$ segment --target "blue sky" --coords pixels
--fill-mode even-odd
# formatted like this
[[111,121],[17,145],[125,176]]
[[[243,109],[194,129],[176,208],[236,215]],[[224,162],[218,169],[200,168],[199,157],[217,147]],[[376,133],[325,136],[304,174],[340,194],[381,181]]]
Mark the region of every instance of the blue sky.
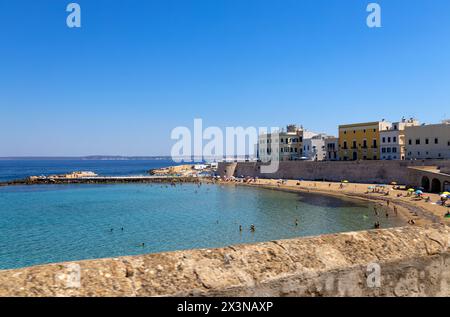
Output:
[[205,126],[283,126],[288,123],[302,124],[311,130],[336,134],[338,124],[382,119],[397,120],[404,116],[414,116],[427,123],[436,122],[450,116],[450,3],[446,0],[391,0],[377,1],[382,7],[382,29],[370,29],[365,25],[367,1],[357,0],[140,0],[121,1],[101,0],[79,0],[82,10],[82,29],[69,29],[66,25],[66,5],[72,1],[54,0],[25,1],[21,0],[0,0],[0,156],[79,155],[169,155],[171,146],[170,133],[175,126],[192,126],[194,118],[203,118]]

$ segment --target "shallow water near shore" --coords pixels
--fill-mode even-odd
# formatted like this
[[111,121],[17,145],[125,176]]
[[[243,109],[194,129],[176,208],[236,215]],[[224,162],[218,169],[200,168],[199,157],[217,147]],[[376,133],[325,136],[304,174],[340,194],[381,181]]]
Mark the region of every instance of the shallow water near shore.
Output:
[[[128,184],[124,185],[52,185],[16,186],[0,188],[0,269],[9,269],[47,263],[142,254],[197,248],[209,248],[331,233],[372,229],[376,220],[371,203],[357,200],[342,199],[316,194],[301,194],[241,186],[202,185],[188,184],[173,186],[162,184]],[[391,215],[387,220],[383,213],[379,219],[383,229],[403,224],[400,219]],[[256,229],[254,233],[250,229],[252,223]]]

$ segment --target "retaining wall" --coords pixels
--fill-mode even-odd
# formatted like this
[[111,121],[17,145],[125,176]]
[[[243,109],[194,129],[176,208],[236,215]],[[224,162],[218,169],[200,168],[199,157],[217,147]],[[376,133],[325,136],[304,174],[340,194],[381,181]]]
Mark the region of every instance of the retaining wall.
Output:
[[416,175],[412,175],[408,167],[421,166],[436,166],[446,168],[450,168],[450,160],[432,160],[428,161],[347,161],[321,162],[297,161],[279,162],[279,167],[276,173],[266,174],[261,173],[261,163],[251,162],[225,163],[219,163],[219,168],[218,173],[222,176],[246,176],[264,178],[273,178],[315,180],[340,181],[345,180],[358,183],[390,183],[394,181],[403,184],[421,185],[416,183],[417,179]]

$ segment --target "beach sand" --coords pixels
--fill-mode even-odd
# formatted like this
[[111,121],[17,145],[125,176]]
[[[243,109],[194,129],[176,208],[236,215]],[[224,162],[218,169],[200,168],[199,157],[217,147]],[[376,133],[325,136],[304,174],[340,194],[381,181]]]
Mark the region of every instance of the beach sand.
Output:
[[[411,225],[410,220],[414,221],[414,225],[426,225],[432,223],[440,223],[450,225],[450,218],[445,218],[444,216],[449,208],[436,203],[440,201],[439,194],[425,194],[430,198],[430,202],[425,202],[425,200],[416,200],[414,195],[411,197],[407,197],[407,190],[393,189],[395,187],[390,185],[383,190],[390,194],[374,193],[368,189],[371,186],[375,187],[375,184],[364,184],[327,182],[309,181],[287,180],[282,181],[273,179],[258,179],[252,182],[232,181],[221,181],[222,184],[251,186],[279,190],[299,192],[305,192],[318,193],[340,197],[345,197],[375,202],[380,206],[379,211],[380,217],[384,217],[386,211],[392,216],[396,216],[400,217],[405,221],[405,225]],[[397,208],[397,215],[395,215],[394,206]]]

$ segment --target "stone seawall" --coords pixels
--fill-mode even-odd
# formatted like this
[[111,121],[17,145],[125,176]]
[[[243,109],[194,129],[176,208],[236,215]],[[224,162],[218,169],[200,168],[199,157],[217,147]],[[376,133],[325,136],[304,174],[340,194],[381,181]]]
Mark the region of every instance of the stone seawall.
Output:
[[410,227],[336,234],[307,238],[277,241],[215,249],[194,250],[57,264],[46,265],[15,270],[0,271],[0,296],[450,296],[450,228],[442,224],[431,227]]
[[251,162],[225,163],[219,163],[219,167],[218,174],[222,176],[245,176],[276,179],[280,178],[287,179],[293,179],[316,180],[338,181],[346,180],[357,183],[389,183],[394,181],[403,184],[413,184],[417,183],[417,178],[411,172],[408,167],[427,166],[436,166],[446,168],[450,168],[450,160],[432,160],[428,161],[339,161],[331,162],[327,161],[323,162],[297,161],[280,162],[277,172],[270,174],[265,174],[261,173],[261,163]]

